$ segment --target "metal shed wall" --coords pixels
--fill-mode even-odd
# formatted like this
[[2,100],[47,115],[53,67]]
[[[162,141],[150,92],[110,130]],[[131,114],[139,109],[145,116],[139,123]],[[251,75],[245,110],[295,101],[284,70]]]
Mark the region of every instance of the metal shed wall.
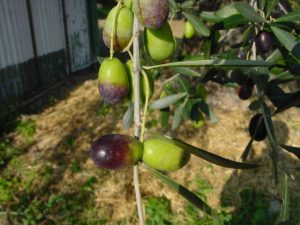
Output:
[[94,11],[96,4],[96,0],[0,0],[0,104],[10,98],[24,96],[40,86],[50,81],[59,79],[60,77],[87,67],[95,60],[95,52],[93,48],[96,46],[95,34],[99,34],[94,25],[97,21]]
[[30,30],[26,1],[22,0],[2,0],[0,3],[0,100],[5,99],[11,96],[20,96],[31,89],[35,86],[35,75],[36,71],[33,62],[34,55]]

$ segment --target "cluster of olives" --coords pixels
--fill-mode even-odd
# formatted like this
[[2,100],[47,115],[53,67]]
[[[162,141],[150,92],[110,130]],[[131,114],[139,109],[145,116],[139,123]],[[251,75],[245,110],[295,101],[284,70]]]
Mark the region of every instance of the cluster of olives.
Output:
[[118,169],[134,165],[140,161],[142,161],[148,166],[161,171],[174,171],[181,168],[187,164],[190,158],[190,153],[165,138],[153,137],[146,140],[142,143],[130,136],[117,134],[109,134],[111,135],[106,135],[99,138],[92,144],[90,153],[93,160],[98,167],[106,169]]
[[[123,51],[129,44],[133,34],[133,19],[135,14],[139,21],[144,27],[144,48],[147,54],[156,62],[162,61],[170,57],[176,49],[176,40],[173,35],[170,25],[167,21],[169,12],[168,0],[126,0],[123,5],[118,5],[111,10],[104,25],[103,34],[103,39],[106,46],[114,51]],[[119,59],[111,57],[104,60],[101,65],[98,76],[99,90],[105,102],[112,104],[119,102],[128,96],[133,96],[133,83],[132,61],[127,62],[124,66]],[[145,100],[145,84],[141,84],[143,96],[140,97]],[[150,88],[154,86],[150,83]]]

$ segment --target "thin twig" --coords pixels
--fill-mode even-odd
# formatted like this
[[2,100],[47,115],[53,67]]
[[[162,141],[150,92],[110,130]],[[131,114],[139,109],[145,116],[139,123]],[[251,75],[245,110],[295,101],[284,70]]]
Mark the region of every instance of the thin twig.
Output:
[[288,14],[287,10],[285,9],[283,5],[279,2],[278,1],[278,5],[281,10],[286,14]]
[[[134,67],[133,65],[134,75],[134,135],[137,137],[141,136],[140,135],[140,82],[140,67],[139,46],[139,24],[137,19],[135,15],[134,17],[133,30],[133,37],[134,35],[133,44],[133,53],[134,61],[133,59]],[[138,214],[140,225],[145,225],[145,224],[142,201],[140,187],[139,176],[138,165],[135,165],[133,169],[134,183],[135,192],[136,196],[136,199]]]

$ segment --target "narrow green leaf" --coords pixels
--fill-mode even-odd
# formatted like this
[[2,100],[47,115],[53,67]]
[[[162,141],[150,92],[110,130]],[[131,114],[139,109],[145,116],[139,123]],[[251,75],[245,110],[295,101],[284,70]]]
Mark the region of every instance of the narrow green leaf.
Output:
[[295,147],[282,144],[281,146],[280,144],[280,146],[289,152],[294,154],[299,160],[300,158],[300,149],[299,147]]
[[185,187],[177,183],[167,176],[149,167],[145,167],[149,170],[158,178],[163,182],[182,196],[187,200],[193,204],[201,210],[209,215],[212,215],[213,211],[211,207],[195,194],[189,190]]
[[209,22],[216,23],[220,22],[224,19],[220,17],[215,14],[215,12],[206,11],[202,11],[200,15],[200,17],[201,17],[205,20]]
[[199,73],[199,72],[189,68],[185,67],[175,67],[171,69],[178,73],[188,76],[195,77],[203,77],[203,75]]
[[236,28],[249,22],[248,21],[246,18],[245,18],[240,14],[237,14],[233,15],[222,20],[222,23],[225,29],[229,29]]
[[261,10],[264,11],[265,6],[266,2],[266,0],[259,0],[259,5]]
[[271,26],[271,28],[274,34],[280,43],[289,51],[295,56],[300,59],[300,43],[295,36],[288,32],[280,28],[273,26]]
[[279,49],[277,49],[271,53],[267,58],[266,61],[270,63],[275,63],[282,59],[283,57]]
[[180,124],[182,120],[184,108],[186,103],[184,102],[182,103],[175,109],[174,114],[173,120],[172,123],[172,130],[175,130]]
[[295,106],[299,106],[300,104],[300,89],[299,91],[293,94],[284,102],[280,105],[274,113],[273,115],[277,114],[286,110],[290,108]]
[[216,14],[217,16],[223,18],[221,19],[227,18],[233,15],[235,15],[239,13],[234,4],[235,3],[229,3],[231,4],[226,4],[222,7],[216,11]]
[[275,225],[285,224],[289,224],[289,201],[288,184],[288,177],[286,173],[285,176],[283,190],[283,196],[281,208],[279,215],[275,223]]
[[194,5],[194,1],[192,0],[188,1],[186,1],[181,4],[181,8],[183,9],[190,8]]
[[300,9],[296,9],[298,10],[295,10],[278,18],[274,21],[277,22],[293,22],[300,21]]
[[249,67],[267,67],[272,66],[272,63],[267,62],[263,61],[245,60],[234,60],[218,59],[215,59],[211,60],[196,60],[184,61],[168,63],[151,66],[143,66],[143,69],[148,70],[157,68],[170,67],[180,67],[189,66],[194,67],[192,66],[199,67],[212,66],[216,67],[221,66],[239,66],[244,67],[242,66]]
[[203,23],[202,19],[192,14],[191,14],[184,12],[183,13],[183,14],[187,19],[193,26],[198,33],[206,37],[208,37],[210,35],[210,31],[207,26]]
[[184,93],[180,93],[172,95],[167,96],[163,98],[157,100],[151,103],[150,108],[154,110],[155,109],[162,109],[167,107],[175,103],[179,100],[188,95],[186,94],[188,93],[182,92]]
[[241,14],[247,19],[252,22],[257,23],[267,23],[267,20],[259,15],[254,9],[254,8],[249,5],[248,3],[242,2],[235,2],[234,5],[235,7],[238,11]]
[[166,109],[161,109],[160,112],[160,117],[161,127],[163,128],[167,128],[167,127],[169,123],[170,113],[170,109],[168,108],[164,108]]
[[220,156],[209,152],[186,143],[176,139],[175,142],[176,144],[180,146],[184,149],[192,154],[205,160],[214,164],[224,167],[228,168],[241,169],[251,169],[256,168],[259,166],[257,165],[244,163],[238,162],[228,159],[224,158]]
[[124,115],[122,120],[123,126],[125,130],[128,130],[132,123],[133,119],[133,115],[134,111],[133,109],[133,105],[134,104],[130,103],[128,104],[128,108]]
[[267,3],[267,10],[266,17],[269,17],[271,13],[277,4],[278,4],[279,0],[268,0]]
[[246,161],[252,149],[253,139],[254,138],[251,138],[246,147],[244,151],[241,156],[242,161]]
[[204,101],[199,101],[199,106],[202,112],[213,122],[218,122],[218,118],[215,115],[213,111]]
[[[273,124],[271,118],[271,114],[269,109],[265,103],[266,102],[262,102],[262,113],[267,132],[268,139],[271,145],[272,149],[271,155],[273,167],[273,177],[274,185],[277,186],[278,182],[278,170],[277,166],[278,160],[278,151],[279,147],[275,137],[275,134]],[[259,88],[259,92],[262,93],[261,88]]]
[[261,104],[262,104],[260,100],[255,100],[251,102],[248,108],[253,111],[254,111],[258,110],[261,106]]

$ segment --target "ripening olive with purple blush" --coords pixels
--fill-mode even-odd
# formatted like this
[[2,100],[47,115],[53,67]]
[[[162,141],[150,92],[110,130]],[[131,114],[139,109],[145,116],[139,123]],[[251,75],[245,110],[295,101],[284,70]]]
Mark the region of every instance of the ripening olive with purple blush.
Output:
[[111,58],[113,59],[106,58],[102,63],[100,67],[98,77],[98,81],[99,91],[105,102],[110,104],[114,104],[119,102],[124,99],[128,95],[129,89],[129,82],[127,72],[125,67],[122,62],[118,59],[116,58]]
[[106,135],[99,138],[94,142],[92,144],[90,154],[91,158],[98,167],[106,169],[119,169],[136,164],[142,157],[143,153],[143,144],[136,139],[130,136],[117,134],[109,134],[111,135]]
[[134,13],[137,17],[139,21],[144,27],[149,28],[160,28],[168,18],[169,10],[168,0],[133,0],[132,5],[133,11]]
[[259,33],[256,38],[255,41],[257,48],[259,52],[265,53],[271,50],[272,46],[272,37],[270,33],[264,31],[260,33]]

